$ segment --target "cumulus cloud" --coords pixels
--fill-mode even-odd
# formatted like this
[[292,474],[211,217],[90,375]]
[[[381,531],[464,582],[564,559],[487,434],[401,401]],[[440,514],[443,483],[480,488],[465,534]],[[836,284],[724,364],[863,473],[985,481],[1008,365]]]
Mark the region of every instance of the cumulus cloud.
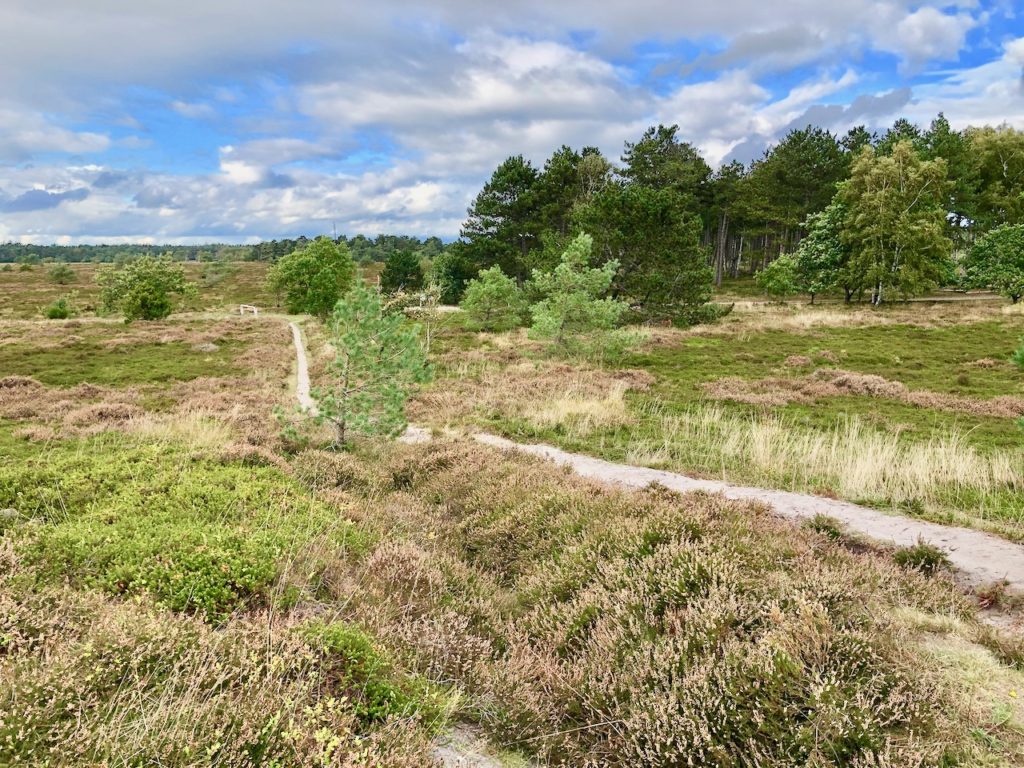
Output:
[[[974,29],[1001,11],[966,0],[836,0],[829,2],[734,0],[720,3],[637,0],[628,4],[511,0],[500,7],[466,0],[400,0],[347,7],[342,15],[336,2],[264,0],[257,11],[243,0],[155,0],[116,14],[73,0],[54,0],[42,6],[29,0],[7,0],[0,67],[5,73],[4,101],[0,104],[0,237],[85,240],[129,238],[245,240],[331,230],[456,235],[467,205],[495,165],[511,153],[522,153],[539,165],[558,145],[596,145],[613,159],[651,123],[673,123],[715,163],[735,157],[751,159],[788,130],[812,122],[839,131],[859,121],[878,127],[903,111],[925,122],[941,109],[955,122],[1024,121],[1019,97],[1024,40],[1010,40],[984,65],[956,67]],[[901,68],[872,69],[877,51],[894,56]],[[914,78],[937,63],[947,70]],[[181,116],[193,121],[180,133]]]

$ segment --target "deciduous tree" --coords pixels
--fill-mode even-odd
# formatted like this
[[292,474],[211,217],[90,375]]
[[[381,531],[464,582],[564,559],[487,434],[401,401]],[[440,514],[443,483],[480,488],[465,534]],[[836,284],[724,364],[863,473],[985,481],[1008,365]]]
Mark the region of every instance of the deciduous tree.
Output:
[[133,260],[120,267],[105,267],[97,274],[96,279],[100,287],[100,301],[106,311],[121,311],[127,322],[138,319],[147,320],[163,319],[172,313],[174,305],[172,297],[193,295],[195,286],[186,281],[184,270],[181,265],[173,263],[170,258],[144,256]]
[[269,271],[268,284],[271,289],[282,294],[288,312],[295,314],[306,313],[323,318],[329,315],[338,301],[354,284],[357,270],[345,243],[338,244],[326,237],[318,237],[303,248],[295,251],[279,260]]
[[890,289],[905,298],[932,288],[950,274],[952,244],[947,235],[946,224],[947,181],[945,161],[940,159],[929,161],[922,160],[908,140],[895,144],[890,157],[865,149],[854,164],[850,180],[842,186],[839,197],[847,210],[843,239],[851,250],[851,263],[854,269],[862,272],[867,285],[872,289],[872,304],[881,304]]
[[1016,304],[1024,294],[1024,224],[1002,226],[992,231],[976,242],[970,251],[965,261],[965,281],[968,287],[989,288],[1009,298]]

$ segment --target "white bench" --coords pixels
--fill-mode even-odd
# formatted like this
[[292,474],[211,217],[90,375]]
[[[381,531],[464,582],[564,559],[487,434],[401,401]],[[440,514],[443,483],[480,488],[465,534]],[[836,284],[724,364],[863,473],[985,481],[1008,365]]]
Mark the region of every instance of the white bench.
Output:
[[255,316],[258,316],[259,312],[258,308],[256,306],[248,304],[239,304],[239,312],[241,316],[249,312]]

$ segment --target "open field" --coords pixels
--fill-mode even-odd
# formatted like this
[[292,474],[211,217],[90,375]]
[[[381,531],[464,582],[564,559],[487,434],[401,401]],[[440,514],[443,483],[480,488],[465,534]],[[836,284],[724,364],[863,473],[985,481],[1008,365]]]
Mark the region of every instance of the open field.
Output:
[[[29,319],[42,317],[43,309],[59,298],[75,292],[78,296],[73,302],[83,314],[95,313],[100,291],[95,281],[96,272],[104,266],[90,263],[68,263],[75,276],[74,280],[65,284],[58,284],[52,280],[49,274],[52,265],[43,263],[23,271],[18,264],[0,265],[0,318],[14,318]],[[262,309],[276,311],[281,309],[279,298],[267,290],[266,277],[269,264],[265,262],[181,262],[188,280],[197,286],[198,296],[181,307],[190,311],[236,309],[240,303],[254,304]],[[382,267],[378,263],[360,266],[360,271],[366,280],[375,281]]]
[[[457,721],[475,725],[505,765],[667,765],[690,759],[706,765],[1016,765],[1024,758],[1020,639],[982,625],[949,576],[901,568],[888,551],[835,535],[825,521],[797,528],[754,505],[701,494],[682,496],[656,487],[625,493],[580,480],[551,465],[451,438],[414,446],[366,440],[346,455],[324,450],[324,436],[313,430],[301,444],[280,434],[270,411],[290,403],[291,339],[284,320],[193,314],[153,323],[1,321],[2,351],[17,347],[18,373],[0,376],[0,764],[430,766],[435,736]],[[530,365],[539,421],[589,418],[595,430],[631,417],[635,393],[616,398],[616,381],[657,392],[658,374],[522,360],[523,346],[449,331],[447,349],[464,344],[469,363],[524,376]],[[548,403],[569,375],[607,395],[606,410]],[[80,343],[118,368],[99,382],[75,349]],[[316,327],[308,323],[317,377],[324,357]],[[452,407],[437,401],[439,419]]]
[[1008,359],[1024,334],[1024,315],[1017,306],[988,302],[900,306],[884,309],[763,305],[739,306],[719,324],[685,330],[655,329],[623,359],[602,364],[554,359],[522,332],[498,335],[466,333],[454,319],[439,342],[443,349],[437,384],[423,398],[418,417],[438,425],[476,424],[518,439],[543,441],[617,461],[672,469],[747,484],[815,492],[947,522],[977,526],[1019,541],[1024,538],[1024,449],[1016,420],[1024,414],[1024,378]]

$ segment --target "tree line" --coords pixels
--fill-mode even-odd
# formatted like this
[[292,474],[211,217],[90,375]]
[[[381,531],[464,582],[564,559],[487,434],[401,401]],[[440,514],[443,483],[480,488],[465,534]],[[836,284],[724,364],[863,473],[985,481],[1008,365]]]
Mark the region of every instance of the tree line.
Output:
[[[313,239],[304,236],[292,239],[275,239],[249,245],[236,245],[215,243],[189,246],[136,244],[60,245],[33,245],[9,242],[0,244],[0,263],[86,262],[109,263],[124,263],[143,256],[169,258],[175,261],[275,261],[295,251],[305,248]],[[394,252],[407,252],[415,254],[422,259],[432,259],[444,251],[445,243],[438,237],[421,238],[413,236],[384,234],[371,238],[360,234],[349,237],[342,235],[335,238],[335,243],[346,245],[356,263],[384,262]]]
[[434,261],[434,273],[446,287],[446,299],[454,302],[477,272],[495,267],[522,284],[534,269],[551,269],[576,233],[591,234],[598,264],[615,260],[620,265],[611,287],[613,297],[626,299],[641,316],[693,317],[722,279],[763,272],[782,258],[781,265],[763,275],[765,289],[777,293],[842,291],[847,301],[867,297],[876,302],[920,293],[938,285],[997,287],[993,275],[1005,270],[1010,246],[989,247],[987,261],[976,253],[985,236],[1002,229],[1002,240],[1015,241],[1005,230],[1024,224],[1024,134],[1007,126],[971,128],[957,132],[941,114],[925,129],[902,118],[880,135],[858,126],[841,135],[813,126],[792,131],[752,163],[730,162],[714,171],[693,145],[682,139],[677,126],[651,126],[637,142],[627,142],[616,166],[592,146],[578,151],[563,145],[539,169],[518,154],[499,164],[470,207],[458,241]]

